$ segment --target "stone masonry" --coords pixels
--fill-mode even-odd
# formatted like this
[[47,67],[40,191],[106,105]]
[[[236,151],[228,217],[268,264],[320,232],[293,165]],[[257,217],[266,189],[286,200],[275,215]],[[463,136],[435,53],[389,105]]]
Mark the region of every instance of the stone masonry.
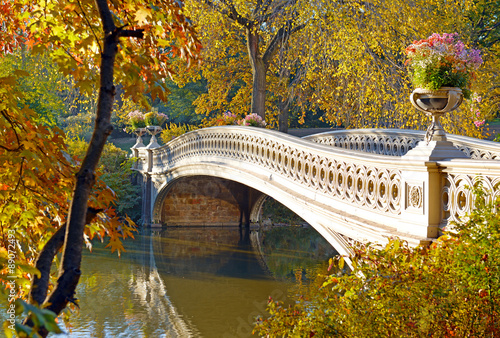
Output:
[[205,176],[198,176],[196,177],[188,177],[182,178],[175,182],[165,198],[163,206],[161,219],[166,225],[179,226],[225,225],[230,226],[238,225],[240,217],[240,209],[237,201],[230,189],[228,181],[223,179]]

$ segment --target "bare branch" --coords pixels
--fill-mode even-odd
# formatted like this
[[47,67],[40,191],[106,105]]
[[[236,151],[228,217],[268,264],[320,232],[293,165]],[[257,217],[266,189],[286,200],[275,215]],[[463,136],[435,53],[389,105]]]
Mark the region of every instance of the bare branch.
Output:
[[296,32],[304,28],[305,28],[306,24],[299,25],[292,28],[292,26],[294,19],[291,19],[284,24],[278,31],[274,36],[270,42],[263,56],[263,61],[267,68],[267,66],[275,54],[277,50],[279,45],[283,43],[283,41],[288,39],[292,35]]
[[95,39],[97,43],[99,48],[100,54],[102,54],[102,48],[98,38],[92,27],[84,10],[80,0],[77,0],[79,6],[82,12],[82,14]]
[[232,20],[236,22],[249,29],[252,28],[253,24],[250,20],[240,15],[237,11],[232,2],[228,2],[227,0],[221,0],[227,7],[227,9],[222,8],[214,3],[213,1],[209,0],[204,0],[205,4],[209,5],[208,6],[226,16]]

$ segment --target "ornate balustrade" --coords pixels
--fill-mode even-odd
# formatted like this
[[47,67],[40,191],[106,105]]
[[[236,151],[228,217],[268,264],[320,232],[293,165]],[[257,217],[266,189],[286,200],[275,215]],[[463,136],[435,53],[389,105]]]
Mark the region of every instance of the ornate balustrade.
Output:
[[340,131],[318,134],[302,139],[267,129],[237,126],[227,126],[196,130],[175,139],[164,146],[153,149],[135,148],[135,156],[139,158],[135,169],[151,179],[150,193],[153,206],[159,192],[177,177],[199,175],[217,176],[239,182],[271,196],[290,208],[312,225],[329,240],[339,243],[344,249],[349,246],[345,239],[381,241],[390,236],[399,236],[414,244],[428,242],[439,235],[439,229],[447,225],[450,220],[457,220],[467,212],[472,204],[472,195],[464,186],[471,184],[480,177],[484,177],[485,185],[500,195],[500,161],[490,159],[499,159],[500,146],[490,142],[455,136],[447,137],[463,151],[478,159],[459,159],[432,161],[406,155],[409,150],[415,148],[425,135],[421,132],[398,130],[358,130]]
[[[399,214],[401,209],[401,171],[393,158],[378,155],[350,154],[342,150],[336,150],[273,131],[262,129],[234,127],[223,127],[221,128],[210,128],[193,132],[176,139],[165,146],[155,149],[153,153],[150,173],[157,175],[166,172],[183,162],[196,158],[201,161],[215,161],[219,158],[240,162],[245,165],[251,165],[266,169],[301,185],[340,201],[348,201],[362,208],[383,213]],[[141,171],[146,171],[146,150],[140,150],[143,159],[137,169]]]
[[[327,132],[309,136],[304,138],[314,142],[346,149],[393,156],[402,156],[415,147],[419,142],[424,140],[425,135],[425,131],[419,131],[395,129],[359,129],[355,130],[344,130]],[[456,147],[465,153],[469,157],[473,159],[491,159],[500,160],[500,147],[498,143],[476,139],[468,137],[453,135],[447,135],[448,140],[452,141]]]
[[441,172],[443,185],[441,189],[441,202],[443,223],[446,224],[452,221],[458,222],[473,209],[474,201],[474,197],[470,189],[476,183],[480,181],[483,187],[492,193],[486,196],[490,201],[500,196],[500,163],[486,160],[452,160],[454,161],[438,162]]

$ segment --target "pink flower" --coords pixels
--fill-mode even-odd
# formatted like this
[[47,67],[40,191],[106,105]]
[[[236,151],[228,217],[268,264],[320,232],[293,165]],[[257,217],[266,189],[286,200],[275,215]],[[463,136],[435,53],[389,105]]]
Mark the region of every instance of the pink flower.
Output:
[[485,124],[485,120],[476,120],[478,121],[474,121],[475,126],[478,128],[484,125]]
[[224,118],[236,118],[236,115],[230,111],[228,110],[223,114],[224,116]]

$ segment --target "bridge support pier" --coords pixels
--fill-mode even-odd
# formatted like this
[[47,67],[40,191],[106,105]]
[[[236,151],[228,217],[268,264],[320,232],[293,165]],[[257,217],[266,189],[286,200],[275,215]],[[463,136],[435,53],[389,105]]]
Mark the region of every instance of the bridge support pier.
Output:
[[142,225],[148,227],[152,225],[152,217],[151,213],[152,207],[152,182],[151,175],[147,173],[143,173],[142,188],[142,194],[143,198],[142,203],[142,210],[143,220]]

